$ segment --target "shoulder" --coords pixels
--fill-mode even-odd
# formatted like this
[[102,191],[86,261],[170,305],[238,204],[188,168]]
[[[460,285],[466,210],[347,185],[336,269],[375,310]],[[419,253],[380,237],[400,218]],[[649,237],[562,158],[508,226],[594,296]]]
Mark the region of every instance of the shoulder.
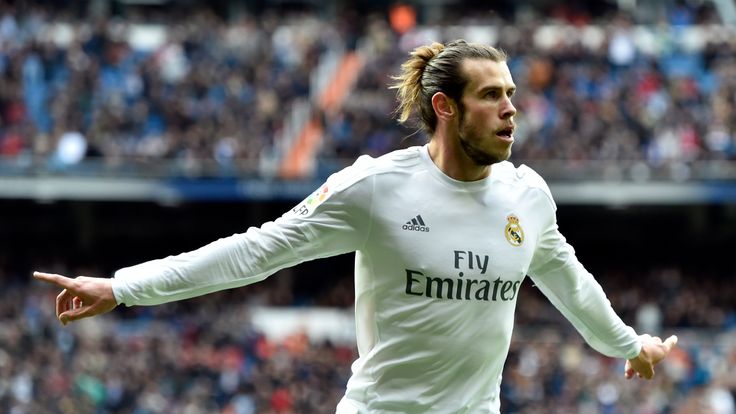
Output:
[[493,165],[492,174],[496,175],[496,178],[513,186],[524,189],[536,190],[544,195],[556,210],[556,206],[549,187],[543,177],[534,170],[526,165],[522,164],[517,167],[508,161],[504,161]]
[[353,166],[355,168],[369,170],[371,174],[392,173],[397,173],[408,172],[421,165],[421,147],[415,146],[407,148],[393,151],[379,157],[375,158],[365,155],[358,158]]
[[312,215],[316,210],[324,209],[326,205],[340,204],[343,209],[347,206],[352,206],[351,211],[363,209],[371,203],[375,188],[375,182],[372,178],[381,175],[399,177],[397,180],[404,176],[403,172],[416,170],[416,166],[421,164],[419,147],[392,152],[376,158],[366,155],[361,156],[351,165],[329,176],[324,184],[323,184],[293,209],[284,215],[303,218]]
[[380,175],[384,176],[388,175],[401,176],[405,174],[410,174],[421,166],[421,162],[420,147],[412,147],[404,149],[397,150],[375,158],[368,155],[362,155],[351,165],[338,172],[334,173],[328,178],[327,183],[332,185],[338,191],[355,185],[364,181],[368,178]]

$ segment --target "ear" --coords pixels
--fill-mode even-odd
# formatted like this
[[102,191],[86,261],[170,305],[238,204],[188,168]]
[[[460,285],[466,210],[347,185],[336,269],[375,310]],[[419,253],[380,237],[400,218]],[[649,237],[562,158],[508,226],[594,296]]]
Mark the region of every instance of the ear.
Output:
[[448,96],[442,92],[438,92],[433,95],[431,100],[434,111],[438,119],[441,119],[446,121],[450,120],[454,117],[457,112],[456,105],[453,99]]

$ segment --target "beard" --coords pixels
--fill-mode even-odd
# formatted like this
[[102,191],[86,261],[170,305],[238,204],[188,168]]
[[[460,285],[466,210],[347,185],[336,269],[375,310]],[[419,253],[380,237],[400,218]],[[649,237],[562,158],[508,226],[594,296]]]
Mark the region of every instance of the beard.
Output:
[[478,166],[487,166],[507,160],[509,154],[504,154],[504,156],[495,155],[476,147],[467,140],[464,135],[460,134],[459,137],[461,147],[467,156]]
[[[510,149],[502,153],[504,154],[495,154],[479,148],[472,143],[466,137],[475,133],[472,131],[468,131],[464,121],[464,108],[461,106],[459,110],[459,121],[460,125],[458,133],[459,141],[461,147],[470,160],[478,166],[487,166],[507,160],[510,156]],[[481,141],[476,138],[475,142]]]

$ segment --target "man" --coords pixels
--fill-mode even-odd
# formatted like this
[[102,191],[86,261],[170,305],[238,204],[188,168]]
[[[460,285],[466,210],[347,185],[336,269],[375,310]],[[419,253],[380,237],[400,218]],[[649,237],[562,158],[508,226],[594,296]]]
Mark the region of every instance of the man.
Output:
[[511,339],[513,315],[520,284],[528,273],[542,292],[568,318],[593,348],[607,355],[627,359],[625,376],[654,377],[653,367],[667,355],[678,339],[673,336],[664,341],[645,335],[639,336],[614,313],[600,286],[582,266],[557,229],[553,199],[543,179],[525,165],[517,168],[505,160],[510,156],[516,110],[511,101],[515,87],[503,53],[489,46],[456,41],[445,46],[437,43],[415,49],[397,79],[400,121],[405,123],[414,110],[431,138],[428,145],[397,151],[378,158],[360,157],[354,165],[331,176],[319,190],[281,218],[190,252],[121,269],[110,279],[79,277],[75,279],[37,272],[34,276],[64,288],[57,299],[57,315],[62,323],[109,311],[118,305],[153,305],[254,283],[282,268],[311,259],[356,251],[356,324],[359,356],[337,413],[498,413],[501,374]]

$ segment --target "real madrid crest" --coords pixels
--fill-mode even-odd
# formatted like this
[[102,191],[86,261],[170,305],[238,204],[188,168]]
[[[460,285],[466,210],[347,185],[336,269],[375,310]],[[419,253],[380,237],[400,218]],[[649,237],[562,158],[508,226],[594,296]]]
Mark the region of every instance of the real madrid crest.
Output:
[[524,239],[524,233],[522,227],[520,226],[518,217],[512,214],[507,217],[508,222],[504,229],[504,233],[507,240],[511,245],[516,246],[522,246]]

